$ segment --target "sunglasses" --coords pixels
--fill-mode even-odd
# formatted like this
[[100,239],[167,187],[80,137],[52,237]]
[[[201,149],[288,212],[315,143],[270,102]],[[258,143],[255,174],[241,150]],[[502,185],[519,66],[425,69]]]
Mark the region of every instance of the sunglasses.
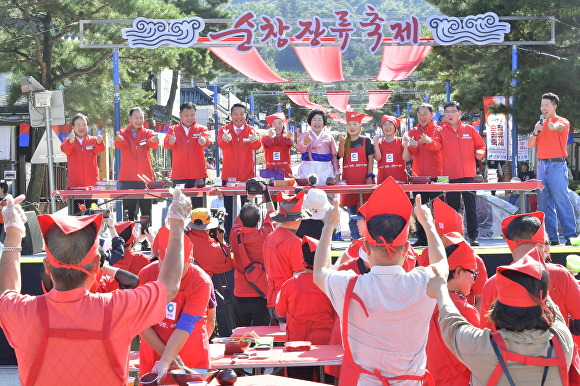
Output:
[[463,268],[464,271],[466,271],[470,272],[473,276],[473,280],[474,282],[477,278],[479,274],[479,272],[477,271]]

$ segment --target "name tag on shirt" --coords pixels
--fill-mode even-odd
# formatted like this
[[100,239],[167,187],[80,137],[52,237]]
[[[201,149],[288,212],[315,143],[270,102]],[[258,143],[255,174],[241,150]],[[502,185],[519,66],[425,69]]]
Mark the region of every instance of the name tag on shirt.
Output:
[[468,139],[472,137],[468,134],[463,134],[463,138]]
[[146,139],[141,141],[140,142],[140,146],[146,145],[147,144],[147,140]]
[[199,138],[200,136],[200,135],[198,132],[197,134],[193,134],[192,137],[195,138]]
[[394,162],[394,154],[390,153],[386,154],[385,155],[386,162],[390,163]]
[[251,140],[248,138],[243,138],[242,142],[243,141],[244,142],[248,142]]
[[166,313],[165,318],[172,320],[176,320],[176,314],[177,304],[174,302],[170,302],[166,307]]
[[95,147],[93,146],[88,146],[87,145],[86,150],[91,150]]
[[356,152],[351,152],[350,155],[350,161],[353,162],[358,162],[359,160],[358,153]]
[[278,161],[280,161],[281,157],[280,156],[280,152],[273,152],[273,160]]

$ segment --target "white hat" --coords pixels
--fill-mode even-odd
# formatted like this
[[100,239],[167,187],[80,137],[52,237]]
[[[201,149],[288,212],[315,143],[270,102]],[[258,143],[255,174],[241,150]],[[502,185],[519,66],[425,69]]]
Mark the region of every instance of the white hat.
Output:
[[309,209],[312,213],[312,219],[319,220],[324,219],[326,213],[332,206],[328,200],[326,193],[324,190],[314,188],[310,189],[306,195],[304,202],[304,208]]

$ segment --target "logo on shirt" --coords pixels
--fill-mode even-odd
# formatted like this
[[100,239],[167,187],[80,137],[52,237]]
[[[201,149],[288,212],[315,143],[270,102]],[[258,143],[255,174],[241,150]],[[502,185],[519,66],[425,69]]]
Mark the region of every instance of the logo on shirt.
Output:
[[280,161],[281,157],[280,156],[280,152],[273,152],[273,160],[276,161]]
[[390,163],[394,162],[394,154],[390,153],[386,154],[385,155],[386,162]]
[[350,153],[350,161],[353,162],[358,162],[359,160],[358,153],[356,152],[352,152],[354,153]]
[[174,302],[170,302],[166,307],[166,313],[165,317],[166,319],[175,320],[176,318],[176,303]]

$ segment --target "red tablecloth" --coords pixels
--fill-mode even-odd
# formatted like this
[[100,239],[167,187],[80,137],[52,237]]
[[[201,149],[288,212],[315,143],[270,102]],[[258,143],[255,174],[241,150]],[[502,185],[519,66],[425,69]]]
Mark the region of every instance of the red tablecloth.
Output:
[[[319,386],[322,384],[319,383],[302,380],[295,379],[272,375],[258,375],[254,376],[238,377],[235,386]],[[220,384],[215,379],[209,384],[212,386]]]
[[249,327],[238,327],[233,330],[231,336],[234,337],[241,337],[246,333],[254,332],[261,337],[263,336],[272,337],[274,338],[274,342],[286,342],[286,332],[280,331],[280,326],[251,326]]

